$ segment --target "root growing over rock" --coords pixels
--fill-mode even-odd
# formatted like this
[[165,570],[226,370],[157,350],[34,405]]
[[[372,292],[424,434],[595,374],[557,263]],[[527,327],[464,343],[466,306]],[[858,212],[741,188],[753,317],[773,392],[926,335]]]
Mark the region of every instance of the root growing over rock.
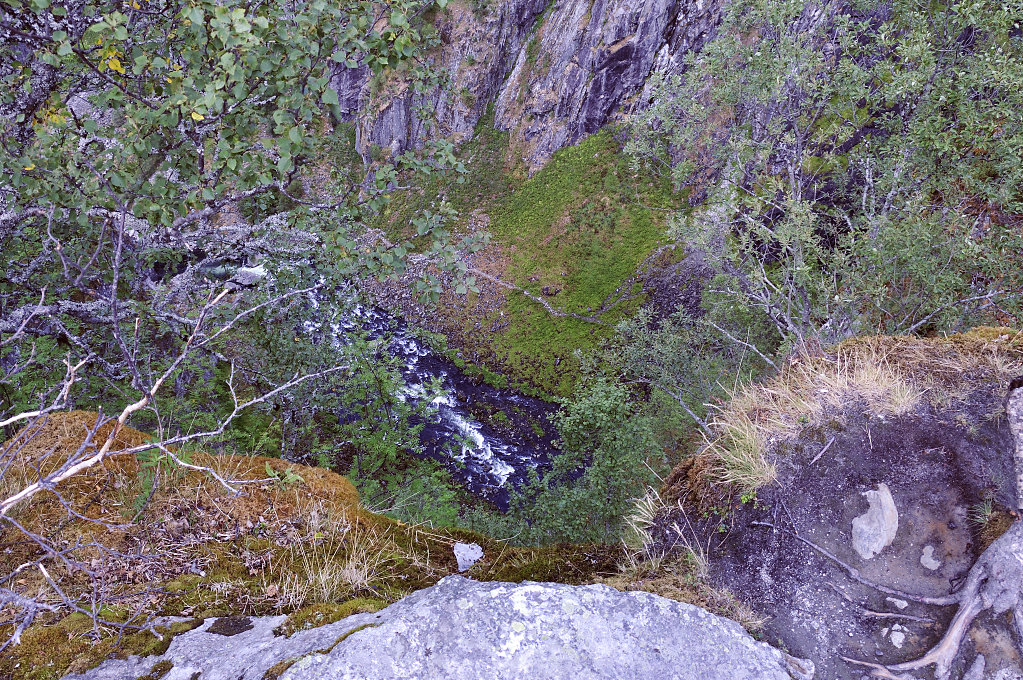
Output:
[[1023,522],[1018,521],[983,553],[971,569],[964,584],[952,597],[959,608],[942,639],[924,655],[913,661],[886,666],[843,657],[846,661],[873,668],[875,677],[900,678],[896,673],[920,670],[932,665],[936,668],[935,675],[938,680],[947,680],[963,639],[977,615],[989,608],[996,616],[1011,611],[1018,636],[1017,644],[1023,652]]
[[[899,679],[905,677],[894,673],[917,671],[934,664],[936,680],[947,680],[964,638],[977,615],[989,608],[997,617],[1011,611],[1017,636],[1016,644],[1023,653],[1023,522],[1017,521],[984,551],[970,570],[962,587],[950,596],[948,604],[957,604],[959,608],[941,640],[920,658],[912,661],[886,666],[843,657],[846,661],[872,668],[874,677]],[[1016,477],[1017,506],[1023,509],[1023,376],[1011,381],[1006,398],[1006,414],[1015,443],[1014,458]],[[933,600],[930,604],[945,604]]]

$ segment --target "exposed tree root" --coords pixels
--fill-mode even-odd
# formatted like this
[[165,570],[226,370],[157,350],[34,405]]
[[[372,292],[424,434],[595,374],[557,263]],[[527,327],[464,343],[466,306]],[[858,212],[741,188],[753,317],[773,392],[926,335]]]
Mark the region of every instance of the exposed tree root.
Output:
[[[1023,521],[1018,520],[985,550],[968,572],[963,585],[950,595],[941,597],[926,597],[903,593],[866,579],[853,567],[819,545],[789,530],[781,529],[841,567],[852,580],[881,592],[925,604],[940,606],[958,604],[958,609],[941,640],[922,656],[912,661],[889,665],[842,657],[846,662],[872,669],[872,676],[892,680],[905,680],[912,677],[906,673],[934,666],[936,680],[948,680],[952,666],[958,656],[962,642],[976,617],[988,609],[997,617],[1012,611],[1017,646],[1023,653]],[[1017,506],[1023,509],[1023,376],[1011,382],[1006,400],[1006,413],[1014,440],[1014,460],[1016,471]],[[982,660],[967,675],[972,678],[983,672]],[[755,525],[764,526],[777,530],[777,526],[764,522],[754,522]]]
[[917,671],[934,664],[936,680],[947,680],[964,638],[977,615],[990,608],[996,616],[1012,610],[1016,630],[1019,635],[1017,644],[1023,652],[1023,522],[1017,522],[984,552],[970,570],[963,587],[952,595],[959,608],[941,640],[924,655],[915,660],[886,666],[843,657],[848,662],[872,668],[873,677],[900,680],[908,676],[894,674],[906,671]]
[[938,597],[931,597],[918,595],[891,588],[862,577],[857,569],[848,564],[827,550],[810,540],[794,532],[767,522],[753,521],[751,525],[765,527],[783,531],[829,559],[844,570],[851,579],[861,584],[886,594],[919,603],[937,606],[945,606],[960,602],[955,594]]
[[[1016,630],[1019,636],[1017,644],[1023,652],[1023,522],[1017,521],[981,555],[970,570],[962,587],[949,596],[934,598],[918,596],[898,591],[870,581],[860,576],[858,571],[815,543],[788,530],[783,530],[842,567],[853,580],[884,593],[898,596],[925,604],[940,605],[958,604],[959,608],[941,640],[925,654],[916,660],[892,665],[882,665],[860,660],[842,657],[847,662],[871,668],[873,677],[900,680],[910,677],[899,673],[920,670],[934,664],[936,680],[948,680],[951,668],[958,654],[962,641],[977,615],[990,608],[996,616],[1012,611]],[[768,523],[757,521],[756,525],[776,528]]]
[[[1023,522],[1016,520],[1008,530],[984,551],[970,570],[962,587],[953,594],[954,602],[959,608],[941,640],[920,658],[908,662],[880,667],[862,662],[857,663],[874,667],[874,677],[892,677],[890,672],[915,671],[934,665],[936,680],[947,680],[964,638],[977,615],[989,608],[996,617],[1012,611],[1017,637],[1016,644],[1023,652]],[[1007,417],[1014,440],[1014,460],[1016,471],[1017,506],[1023,508],[1023,378],[1018,378],[1010,384],[1006,400]]]
[[[936,668],[935,675],[938,680],[947,680],[953,662],[958,654],[961,643],[976,616],[989,608],[996,616],[1013,611],[1017,633],[1023,626],[1019,616],[1023,611],[1023,522],[1015,522],[1006,533],[995,541],[980,557],[970,570],[963,586],[955,595],[959,608],[943,638],[930,650],[917,660],[886,667],[893,672],[918,670],[933,664]],[[1023,638],[1016,642],[1023,651]]]

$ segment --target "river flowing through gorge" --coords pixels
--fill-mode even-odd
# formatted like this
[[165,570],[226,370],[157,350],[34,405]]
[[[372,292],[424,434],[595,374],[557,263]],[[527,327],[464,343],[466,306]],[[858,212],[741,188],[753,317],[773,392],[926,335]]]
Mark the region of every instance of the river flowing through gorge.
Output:
[[[548,417],[558,408],[556,404],[524,395],[509,388],[496,387],[468,374],[448,358],[434,351],[415,335],[405,322],[379,308],[357,305],[345,320],[331,325],[331,340],[337,347],[346,344],[353,333],[364,331],[369,339],[386,343],[386,351],[398,361],[404,385],[398,397],[424,407],[425,417],[414,423],[421,426],[420,439],[424,454],[441,461],[458,481],[472,494],[493,503],[502,510],[507,509],[510,493],[515,487],[530,479],[531,471],[541,472],[549,463],[554,448],[555,430]],[[305,330],[316,332],[311,326]]]

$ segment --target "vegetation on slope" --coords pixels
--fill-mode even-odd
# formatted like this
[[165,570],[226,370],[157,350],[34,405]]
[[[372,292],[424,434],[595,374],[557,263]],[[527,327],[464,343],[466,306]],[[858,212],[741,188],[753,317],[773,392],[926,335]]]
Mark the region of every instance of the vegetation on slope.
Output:
[[419,191],[398,199],[383,213],[389,233],[406,236],[410,219],[441,196],[458,212],[464,229],[484,229],[492,236],[488,248],[473,258],[474,267],[547,301],[560,313],[599,318],[599,323],[566,316],[554,316],[535,300],[476,276],[481,292],[448,296],[440,306],[445,316],[437,326],[472,358],[507,373],[512,379],[560,396],[569,395],[580,374],[574,351],[594,349],[616,323],[633,313],[644,298],[634,276],[646,260],[664,243],[668,212],[679,204],[668,180],[633,171],[612,132],[607,129],[555,154],[547,166],[528,178],[522,167],[508,161],[508,135],[490,127],[486,118],[460,153],[467,172],[455,182],[430,178]]
[[[1023,332],[1005,328],[980,327],[967,333],[938,338],[876,336],[851,339],[831,347],[791,355],[778,374],[758,383],[747,384],[734,391],[727,402],[713,414],[713,433],[699,453],[694,477],[692,460],[676,469],[668,483],[670,499],[682,498],[689,488],[705,489],[708,484],[716,486],[727,495],[734,492],[748,496],[775,480],[777,464],[793,441],[855,412],[882,418],[913,414],[940,413],[945,420],[971,428],[977,420],[996,421],[1004,417],[1003,405],[991,402],[992,393],[999,400],[1002,389],[1023,372]],[[990,408],[985,412],[977,412],[978,407]]]
[[[623,551],[617,547],[559,545],[521,549],[470,531],[407,524],[365,511],[353,486],[345,478],[325,470],[257,456],[211,455],[196,450],[187,457],[194,465],[207,465],[230,484],[230,489],[207,474],[182,468],[165,459],[154,468],[146,468],[153,460],[141,455],[119,455],[116,451],[148,441],[148,436],[127,426],[119,431],[113,453],[100,467],[60,485],[57,495],[43,494],[18,509],[13,518],[59,551],[72,545],[102,542],[114,552],[78,552],[77,559],[103,558],[102,592],[96,593],[89,582],[54,562],[47,571],[24,570],[16,587],[23,592],[45,591],[45,578],[59,578],[69,596],[87,607],[98,596],[104,619],[146,627],[149,618],[160,614],[192,618],[288,613],[283,633],[332,621],[359,611],[373,611],[458,570],[452,547],[457,540],[482,545],[484,557],[468,574],[476,579],[511,581],[607,582],[621,588],[641,587],[657,591],[659,582],[637,565],[622,573]],[[35,625],[24,631],[21,643],[0,652],[0,676],[49,680],[98,664],[109,654],[156,653],[170,641],[129,626],[122,645],[115,625],[95,627],[89,615],[41,612]],[[36,426],[18,469],[6,478],[8,485],[35,475],[34,463],[47,460],[47,452],[78,446],[97,414],[86,412],[55,413]],[[746,616],[731,596],[704,587],[687,564],[679,561],[663,581],[666,596],[711,604],[720,611]],[[0,569],[9,571],[36,558],[40,546],[18,540],[19,533],[8,527],[1,538],[9,548],[0,557]],[[152,469],[166,481],[155,488],[145,470]],[[172,627],[171,635],[197,625],[186,622]]]

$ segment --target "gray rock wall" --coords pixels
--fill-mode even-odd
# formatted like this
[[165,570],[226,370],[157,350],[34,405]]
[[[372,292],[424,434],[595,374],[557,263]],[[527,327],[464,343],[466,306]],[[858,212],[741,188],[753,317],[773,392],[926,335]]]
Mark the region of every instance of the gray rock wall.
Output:
[[535,169],[557,150],[599,130],[620,111],[645,104],[642,98],[635,100],[654,71],[677,72],[684,54],[701,47],[711,35],[720,13],[720,2],[714,0],[557,0],[551,13],[535,36],[519,53],[515,67],[498,97],[495,124],[502,129],[510,130],[522,150],[525,163]]
[[[411,147],[419,147],[431,134],[458,142],[470,137],[475,127],[497,95],[544,7],[547,0],[502,0],[483,13],[475,12],[460,2],[452,2],[438,20],[437,27],[443,43],[431,56],[434,66],[447,72],[448,81],[428,94],[416,94],[400,82],[388,82],[378,77],[375,83],[369,68],[348,69],[339,64],[333,78],[333,85],[338,91],[341,108],[347,119],[357,123],[360,150],[365,156],[373,145],[397,154]],[[416,111],[419,106],[433,112],[437,129],[429,130]]]
[[[453,1],[437,22],[443,43],[432,56],[434,64],[449,73],[449,81],[426,95],[416,94],[401,84],[372,78],[369,69],[339,67],[333,78],[345,116],[357,123],[359,146],[365,158],[372,145],[396,154],[422,144],[431,134],[458,142],[468,139],[490,104],[495,104],[495,126],[511,131],[515,149],[532,171],[542,166],[556,150],[595,132],[624,111],[645,104],[642,92],[652,72],[676,72],[685,54],[699,49],[712,37],[724,0],[555,0],[548,10],[548,0],[501,0],[481,14]],[[419,106],[435,113],[436,129],[430,129],[416,111]]]

